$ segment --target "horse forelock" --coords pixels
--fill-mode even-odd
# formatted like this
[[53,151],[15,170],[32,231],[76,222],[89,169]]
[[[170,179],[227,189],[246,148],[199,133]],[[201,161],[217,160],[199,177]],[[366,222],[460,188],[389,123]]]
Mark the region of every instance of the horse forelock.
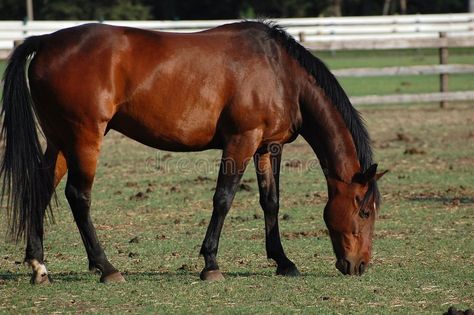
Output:
[[380,208],[381,200],[380,192],[378,188],[377,182],[375,180],[371,180],[373,181],[369,182],[369,187],[367,192],[364,198],[364,201],[367,200],[367,203],[372,197],[375,204],[375,206],[374,208],[375,212],[378,212]]

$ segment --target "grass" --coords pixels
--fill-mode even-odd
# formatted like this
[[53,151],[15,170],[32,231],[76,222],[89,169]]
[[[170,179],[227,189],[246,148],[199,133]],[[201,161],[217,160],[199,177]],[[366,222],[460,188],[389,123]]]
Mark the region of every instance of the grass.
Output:
[[[344,51],[335,53],[325,52],[320,52],[316,54],[332,69],[368,67],[384,67],[438,64],[438,54],[437,50],[427,49],[421,50],[372,51]],[[439,92],[439,76],[435,75],[420,75],[418,76],[397,76],[357,78],[341,78],[340,82],[350,96],[357,96],[377,94],[382,95],[386,94],[409,93],[418,93]],[[449,76],[449,90],[454,91],[459,91],[472,90],[472,83],[474,80],[474,74],[455,74]],[[474,64],[474,50],[470,48],[463,48],[461,49],[450,49],[449,63]]]
[[[120,285],[105,286],[98,283],[98,276],[88,273],[86,255],[63,194],[63,183],[58,190],[60,205],[56,210],[56,224],[48,226],[45,243],[47,265],[56,283],[47,287],[32,287],[29,283],[29,270],[22,265],[24,247],[0,240],[0,312],[11,313],[124,313],[317,313],[340,314],[441,313],[453,305],[459,309],[474,308],[473,268],[474,254],[474,107],[472,103],[452,105],[443,111],[435,105],[397,105],[360,108],[373,138],[376,158],[381,168],[391,170],[380,183],[384,201],[376,226],[373,264],[363,277],[344,277],[336,270],[330,241],[324,232],[322,213],[326,198],[325,181],[310,149],[301,139],[285,147],[281,188],[281,225],[284,247],[304,275],[300,278],[290,279],[274,276],[275,266],[265,258],[262,219],[253,167],[249,167],[244,178],[245,189],[240,190],[225,224],[218,258],[227,280],[221,283],[203,283],[197,278],[203,263],[198,253],[211,212],[211,202],[220,152],[212,151],[191,154],[162,152],[147,148],[114,132],[106,137],[94,186],[93,218],[107,255],[117,268],[124,272],[128,282]],[[350,55],[338,56],[324,58],[331,66],[343,63]],[[355,82],[344,86],[351,93],[361,93],[365,85]],[[382,56],[357,56],[361,67]],[[467,77],[458,84],[473,85],[473,77]],[[380,84],[372,92],[379,92],[387,81],[379,78]],[[0,224],[0,235],[6,225]],[[412,58],[407,54],[396,58]]]
[[1,60],[0,61],[0,73],[1,73],[3,74],[5,70],[6,66],[6,62]]
[[[439,60],[438,51],[434,49],[421,49],[417,50],[414,49],[410,50],[399,50],[347,51],[330,52],[324,51],[314,53],[327,63],[331,69],[353,68],[362,67],[381,67],[400,66],[423,65],[438,64]],[[449,62],[455,64],[455,63],[464,64],[474,64],[472,57],[474,52],[474,48],[451,48],[449,51]]]

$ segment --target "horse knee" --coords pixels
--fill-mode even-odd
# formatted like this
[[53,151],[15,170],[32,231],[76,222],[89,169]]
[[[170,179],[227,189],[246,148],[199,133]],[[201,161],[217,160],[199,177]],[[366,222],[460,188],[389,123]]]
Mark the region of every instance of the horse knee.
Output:
[[214,211],[215,211],[225,216],[228,212],[231,206],[232,200],[232,198],[227,192],[223,191],[216,191],[216,192],[213,199],[213,205]]
[[76,209],[75,205],[76,206],[78,206],[82,208],[85,207],[89,208],[91,203],[91,201],[90,192],[84,192],[75,187],[73,184],[68,183],[66,186],[65,193],[67,199],[71,206],[72,210]]
[[266,198],[260,198],[260,204],[265,213],[271,215],[277,215],[279,211],[279,203],[278,199],[274,196],[273,196]]

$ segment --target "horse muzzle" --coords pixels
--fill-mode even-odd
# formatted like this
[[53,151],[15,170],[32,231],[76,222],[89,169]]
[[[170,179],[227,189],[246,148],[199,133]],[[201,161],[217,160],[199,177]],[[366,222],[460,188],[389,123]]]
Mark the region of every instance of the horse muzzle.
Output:
[[336,262],[336,267],[342,274],[347,275],[362,275],[366,269],[367,265],[364,261],[360,261],[357,263],[352,262],[350,259],[346,259],[342,258],[343,259],[338,259]]

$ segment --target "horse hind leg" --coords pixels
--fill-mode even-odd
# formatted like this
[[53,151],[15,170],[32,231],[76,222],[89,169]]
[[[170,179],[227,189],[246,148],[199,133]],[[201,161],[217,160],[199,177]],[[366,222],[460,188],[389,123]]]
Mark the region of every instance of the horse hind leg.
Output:
[[[51,282],[50,276],[44,263],[44,250],[43,246],[44,224],[44,218],[47,206],[49,205],[45,204],[41,206],[42,211],[39,216],[37,224],[33,225],[31,229],[27,234],[27,244],[25,254],[25,262],[29,264],[33,271],[31,279],[31,284],[46,284]],[[55,146],[50,143],[48,143],[46,151],[44,155],[44,166],[40,169],[44,172],[45,184],[52,186],[49,195],[45,200],[50,201],[55,189],[67,170],[66,162],[61,152],[57,150]]]
[[108,260],[100,244],[90,216],[91,198],[91,191],[96,169],[100,146],[103,136],[103,132],[93,134],[87,133],[75,136],[77,136],[71,147],[67,149],[66,158],[68,166],[68,175],[65,193],[86,250],[89,262],[89,269],[98,269],[101,273],[100,281],[105,283],[112,282],[124,282],[125,280],[121,274]]

